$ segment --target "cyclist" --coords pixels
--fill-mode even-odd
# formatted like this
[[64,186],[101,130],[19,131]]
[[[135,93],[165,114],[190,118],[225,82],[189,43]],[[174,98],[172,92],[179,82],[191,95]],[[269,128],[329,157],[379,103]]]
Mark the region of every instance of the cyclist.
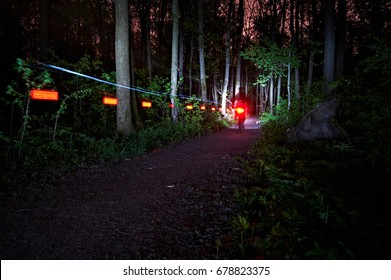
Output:
[[245,100],[241,99],[236,99],[234,103],[234,117],[237,123],[239,130],[243,130],[245,129],[244,124],[247,114],[247,103]]

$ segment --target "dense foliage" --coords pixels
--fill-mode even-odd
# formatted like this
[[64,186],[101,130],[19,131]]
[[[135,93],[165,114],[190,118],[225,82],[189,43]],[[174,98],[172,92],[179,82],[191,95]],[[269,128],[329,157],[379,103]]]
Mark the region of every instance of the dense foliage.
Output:
[[[373,53],[359,64],[355,75],[344,79],[337,87],[337,96],[341,101],[337,122],[345,129],[345,136],[337,140],[308,142],[296,144],[286,144],[284,131],[293,124],[286,113],[263,118],[262,137],[242,163],[246,171],[245,186],[236,192],[237,201],[241,208],[241,214],[235,218],[233,225],[236,232],[240,255],[244,258],[292,259],[373,259],[384,258],[383,250],[391,245],[389,239],[390,233],[388,204],[390,197],[389,183],[391,168],[391,137],[391,98],[388,93],[391,83],[388,78],[391,70],[389,62],[391,47],[383,42],[372,46]],[[312,91],[312,97],[316,100],[323,95]]]
[[[12,82],[7,89],[7,95],[2,99],[4,110],[9,110],[10,116],[9,130],[0,132],[1,166],[0,182],[2,187],[12,187],[25,186],[34,182],[48,179],[93,161],[110,161],[121,157],[138,155],[147,151],[158,148],[220,129],[228,124],[221,118],[219,113],[199,110],[199,103],[193,100],[194,110],[188,111],[182,105],[180,113],[180,120],[176,123],[172,122],[169,113],[170,109],[165,89],[169,88],[165,79],[155,77],[149,89],[157,94],[152,96],[144,94],[154,105],[146,110],[141,108],[144,121],[144,128],[125,137],[115,137],[115,106],[107,106],[102,103],[103,92],[106,96],[113,91],[113,87],[75,76],[65,77],[35,68],[33,63],[18,59],[15,65],[16,70],[20,75],[20,80]],[[78,71],[92,75],[100,73],[105,80],[111,81],[116,73],[103,73],[99,62],[86,56],[72,67]],[[35,101],[30,98],[30,88],[56,87],[61,93],[59,102]],[[20,124],[15,124],[14,119],[22,120]]]

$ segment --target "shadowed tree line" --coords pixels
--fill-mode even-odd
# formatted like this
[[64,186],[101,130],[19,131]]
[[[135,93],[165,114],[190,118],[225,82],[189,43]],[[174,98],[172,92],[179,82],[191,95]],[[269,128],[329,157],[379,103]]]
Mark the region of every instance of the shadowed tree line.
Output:
[[[276,91],[277,85],[281,86],[282,96],[286,97],[291,88],[296,99],[310,91],[312,83],[323,79],[330,83],[344,74],[352,73],[358,61],[371,53],[369,47],[377,37],[388,38],[390,13],[387,1],[326,0],[322,1],[299,0],[261,1],[193,1],[178,2],[178,70],[179,91],[188,95],[194,95],[220,103],[226,103],[221,97],[224,90],[223,81],[228,80],[226,91],[230,100],[238,93],[239,87],[245,88],[247,94],[252,95],[258,111],[271,111],[276,104],[278,93],[270,99],[264,94]],[[1,56],[4,79],[0,82],[3,90],[16,74],[11,69],[17,58],[54,62],[54,56],[74,64],[85,54],[100,61],[105,72],[115,71],[115,14],[114,1],[109,0],[91,1],[62,1],[38,0],[29,2],[4,0],[1,4]],[[128,7],[129,23],[131,84],[146,87],[153,76],[169,77],[172,54],[172,2],[167,0],[129,1]],[[272,75],[265,85],[258,87],[253,84],[264,71],[269,71],[265,65],[257,65],[241,58],[241,52],[258,46],[264,47],[276,58],[275,49],[263,43],[269,40],[298,63],[293,64],[290,73]],[[279,64],[289,64],[289,59],[280,57]],[[292,83],[288,85],[285,80],[292,77]]]

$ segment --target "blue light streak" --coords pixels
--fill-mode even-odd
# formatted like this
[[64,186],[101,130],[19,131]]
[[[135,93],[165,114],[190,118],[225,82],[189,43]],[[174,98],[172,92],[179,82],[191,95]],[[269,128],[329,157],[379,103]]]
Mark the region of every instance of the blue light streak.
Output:
[[[166,95],[172,98],[172,95],[170,94],[165,93],[161,92],[155,92],[140,88],[135,88],[115,83],[105,80],[101,79],[81,73],[74,71],[61,67],[49,64],[41,63],[43,62],[39,62],[37,63],[47,68],[49,68],[75,75],[88,79],[94,80],[95,81],[113,86],[118,87],[124,88],[142,93],[153,95],[159,95],[157,96]],[[194,100],[203,101],[201,98],[183,95],[177,95],[176,97],[183,99],[190,99]],[[204,100],[204,102],[211,103],[215,103],[211,100]]]

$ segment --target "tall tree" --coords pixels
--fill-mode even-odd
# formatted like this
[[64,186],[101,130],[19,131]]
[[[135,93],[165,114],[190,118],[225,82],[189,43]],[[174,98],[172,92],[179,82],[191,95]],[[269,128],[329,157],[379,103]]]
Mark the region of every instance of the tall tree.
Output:
[[152,78],[152,60],[151,41],[151,19],[150,15],[151,5],[150,0],[148,0],[147,2],[146,0],[147,6],[146,11],[147,9],[146,28],[146,33],[147,31],[146,40],[146,55],[147,59],[148,77],[150,81]]
[[324,79],[326,83],[325,92],[330,94],[332,91],[331,85],[334,81],[335,77],[334,73],[335,69],[335,0],[324,0],[324,7],[325,29],[325,35],[324,58]]
[[317,4],[317,0],[311,0],[310,13],[311,14],[310,19],[310,36],[309,45],[310,43],[309,49],[308,72],[307,79],[306,92],[309,93],[311,89],[312,85],[313,76],[314,68],[314,60],[316,49],[316,44],[315,46],[316,39],[316,35],[318,31],[318,22],[317,17],[318,19]]
[[191,35],[190,46],[190,54],[188,70],[189,89],[189,95],[191,95],[193,91],[193,83],[192,72],[193,66],[194,48],[193,46],[194,42],[194,34],[192,31]]
[[[137,104],[138,102],[135,90],[132,89],[130,92],[132,119],[136,129],[141,129],[143,126],[142,120],[139,114],[139,110]],[[131,79],[130,84],[132,88],[135,88],[136,81],[135,80],[135,65],[133,41],[133,37],[132,30],[130,30],[129,33],[130,41],[129,46],[130,44],[130,77]],[[151,79],[150,75],[149,78]],[[129,21],[132,22],[132,20]],[[147,52],[148,54],[148,49]]]
[[336,50],[335,73],[335,77],[336,79],[340,78],[343,74],[344,70],[345,45],[346,25],[346,21],[347,5],[346,0],[338,0],[338,9],[336,25]]
[[[291,44],[295,53],[297,49],[299,44],[299,10],[298,8],[299,4],[299,0],[293,1],[291,0],[290,7],[290,22]],[[295,89],[296,99],[298,100],[300,99],[299,86],[299,70],[298,68],[294,68],[295,82]],[[295,3],[296,1],[296,5],[294,5]]]
[[199,53],[200,72],[201,92],[201,97],[204,102],[207,98],[207,90],[206,81],[205,66],[204,45],[204,34],[203,27],[204,23],[203,16],[203,0],[198,0],[198,25],[199,35],[198,39]]
[[179,83],[179,88],[178,90],[180,95],[183,95],[183,84],[184,74],[183,70],[184,64],[184,35],[183,28],[178,28],[180,29],[179,34],[179,63],[178,67]]
[[134,129],[132,121],[132,115],[130,101],[130,72],[129,63],[130,59],[129,54],[129,17],[128,0],[115,0],[115,49],[116,71],[116,81],[118,85],[116,91],[118,103],[117,106],[117,133],[120,135],[127,135]]
[[[294,27],[295,33],[295,38],[294,42],[295,42],[294,46],[296,53],[298,49],[298,46],[300,46],[300,43],[299,38],[300,40],[299,14],[300,0],[296,0],[295,19],[295,29]],[[294,68],[295,76],[295,91],[296,99],[299,100],[300,98],[300,79],[299,68],[297,67]]]
[[236,43],[237,41],[236,50],[237,51],[236,58],[236,64],[237,62],[236,70],[235,91],[235,95],[238,95],[241,83],[241,54],[242,40],[242,36],[244,21],[244,5],[243,0],[239,0],[238,15],[238,27],[236,35]]
[[173,104],[172,113],[172,119],[177,122],[178,116],[178,111],[176,99],[177,95],[178,83],[178,48],[179,26],[179,19],[178,0],[172,0],[172,16],[173,20],[172,37],[172,49],[171,72],[171,104]]
[[148,79],[151,80],[152,78],[152,62],[151,39],[151,0],[146,0],[142,1],[139,1],[138,5],[137,5],[140,21],[141,44],[146,48],[142,47],[143,59],[145,64],[147,68],[148,75]]
[[222,112],[225,116],[226,114],[226,101],[228,88],[229,80],[230,58],[230,51],[231,43],[230,45],[231,33],[231,21],[233,5],[234,4],[233,0],[230,0],[227,15],[226,27],[225,44],[225,71],[223,88],[222,93]]

